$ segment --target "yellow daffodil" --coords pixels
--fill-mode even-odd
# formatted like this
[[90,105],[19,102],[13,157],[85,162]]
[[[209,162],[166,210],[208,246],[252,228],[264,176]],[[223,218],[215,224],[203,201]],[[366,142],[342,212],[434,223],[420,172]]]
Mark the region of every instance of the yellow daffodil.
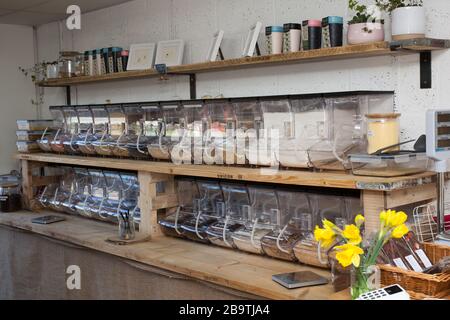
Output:
[[386,211],[382,211],[380,214],[380,221],[388,228],[395,228],[405,223],[407,219],[407,215],[403,212],[401,211],[397,212],[394,210],[388,210]]
[[364,252],[360,247],[350,244],[346,244],[344,245],[335,247],[338,252],[336,254],[336,258],[338,261],[344,268],[349,266],[353,264],[357,269],[360,265],[360,261],[361,261],[360,255],[364,254]]
[[342,233],[342,236],[347,239],[347,240],[349,244],[358,245],[362,242],[362,239],[360,231],[358,227],[354,225],[347,225]]
[[330,228],[326,226],[323,229],[316,226],[315,231],[314,229],[314,234],[316,241],[320,242],[322,247],[325,248],[331,247],[335,241],[336,237],[336,233]]
[[401,238],[409,232],[409,231],[408,227],[404,224],[402,224],[394,228],[394,230],[392,232],[392,237],[397,239]]
[[323,219],[322,223],[323,223],[324,228],[334,230],[338,227],[335,224],[330,221],[326,219]]
[[358,214],[355,218],[355,223],[358,228],[362,226],[365,222],[365,217],[360,214]]

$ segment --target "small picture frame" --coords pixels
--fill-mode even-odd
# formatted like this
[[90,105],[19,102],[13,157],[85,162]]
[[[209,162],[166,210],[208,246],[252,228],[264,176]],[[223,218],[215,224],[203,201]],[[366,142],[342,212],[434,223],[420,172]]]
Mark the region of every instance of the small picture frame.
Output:
[[251,27],[247,36],[247,37],[242,55],[244,57],[252,57],[254,54],[256,49],[259,36],[262,28],[262,24],[261,22],[257,22],[256,24]]
[[127,65],[127,70],[144,70],[151,69],[153,66],[156,47],[156,43],[143,43],[141,44],[132,44],[130,47],[129,59]]
[[185,44],[183,40],[170,40],[168,41],[162,41],[158,42],[158,46],[157,47],[155,64],[164,64],[168,67],[182,65],[183,61],[184,49]]
[[[224,36],[224,30],[220,30],[214,34],[211,43],[206,60],[208,62],[212,62],[216,61],[217,57],[219,54],[220,49],[222,41]],[[221,59],[223,59],[223,56],[221,56]]]

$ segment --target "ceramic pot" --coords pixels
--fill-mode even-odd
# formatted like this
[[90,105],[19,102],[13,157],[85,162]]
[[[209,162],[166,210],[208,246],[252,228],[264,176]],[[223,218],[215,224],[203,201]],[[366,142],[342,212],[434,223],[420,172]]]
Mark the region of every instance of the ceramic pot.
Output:
[[419,38],[424,38],[426,30],[426,20],[425,11],[424,7],[420,6],[415,6],[411,7],[406,7],[398,8],[392,11],[392,40],[401,40]]
[[375,42],[384,41],[385,36],[384,29],[384,25],[381,23],[360,23],[356,24],[350,24],[348,28],[348,32],[347,36],[348,40],[348,44],[352,45],[357,44],[363,44]]

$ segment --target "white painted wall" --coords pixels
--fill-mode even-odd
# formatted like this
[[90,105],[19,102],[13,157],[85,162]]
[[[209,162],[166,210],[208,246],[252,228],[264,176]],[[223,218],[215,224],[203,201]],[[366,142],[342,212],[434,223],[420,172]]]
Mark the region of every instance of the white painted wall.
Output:
[[[56,59],[59,48],[66,49],[82,50],[113,46],[129,47],[131,43],[152,42],[169,39],[184,39],[187,43],[184,63],[202,62],[208,49],[210,36],[219,28],[225,31],[223,50],[227,58],[239,56],[249,26],[259,20],[265,25],[273,25],[332,15],[350,16],[347,9],[347,0],[136,0],[121,5],[86,14],[82,18],[82,31],[67,31],[62,23],[54,23],[42,26],[38,30],[38,46],[40,59]],[[419,56],[365,58],[361,59],[314,63],[203,74],[198,75],[198,96],[208,95],[215,96],[222,94],[227,97],[357,90],[396,90],[396,110],[402,113],[402,126],[404,138],[416,138],[425,131],[424,112],[427,108],[438,105],[443,106],[450,104],[450,92],[447,88],[450,78],[450,51],[433,53],[433,90],[423,90],[419,89]],[[114,102],[161,100],[190,97],[187,79],[178,78],[164,82],[154,79],[139,80],[82,86],[77,88],[73,103],[102,103],[109,99]],[[424,0],[428,18],[427,37],[450,38],[450,0]],[[46,105],[64,104],[64,90],[52,88],[46,90]],[[390,23],[387,18],[386,31],[389,40]]]
[[31,67],[34,63],[33,34],[33,30],[31,27],[0,24],[0,42],[2,45],[0,49],[0,157],[0,174],[8,173],[10,170],[18,168],[17,161],[13,160],[12,156],[16,151],[16,147],[15,143],[17,139],[15,132],[17,128],[16,123],[17,119],[36,119],[36,107],[32,105],[31,100],[35,98],[35,88],[31,80],[23,75],[19,70],[19,66],[24,67]]

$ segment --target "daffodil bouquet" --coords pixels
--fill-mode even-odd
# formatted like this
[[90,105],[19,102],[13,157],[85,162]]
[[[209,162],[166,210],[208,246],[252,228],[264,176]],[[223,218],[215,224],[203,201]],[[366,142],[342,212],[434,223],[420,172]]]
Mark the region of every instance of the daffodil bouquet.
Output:
[[404,224],[407,220],[407,216],[404,212],[391,210],[380,212],[380,228],[376,235],[368,244],[363,242],[362,228],[366,219],[361,215],[357,215],[353,224],[347,225],[342,229],[338,227],[333,223],[325,219],[322,221],[323,227],[316,226],[314,233],[315,238],[323,248],[333,248],[336,252],[336,258],[341,265],[345,268],[352,266],[354,267],[355,278],[352,285],[352,298],[356,299],[360,295],[377,288],[372,288],[368,281],[368,270],[375,265],[380,251],[387,242],[393,238],[401,238],[409,232],[408,227]]

